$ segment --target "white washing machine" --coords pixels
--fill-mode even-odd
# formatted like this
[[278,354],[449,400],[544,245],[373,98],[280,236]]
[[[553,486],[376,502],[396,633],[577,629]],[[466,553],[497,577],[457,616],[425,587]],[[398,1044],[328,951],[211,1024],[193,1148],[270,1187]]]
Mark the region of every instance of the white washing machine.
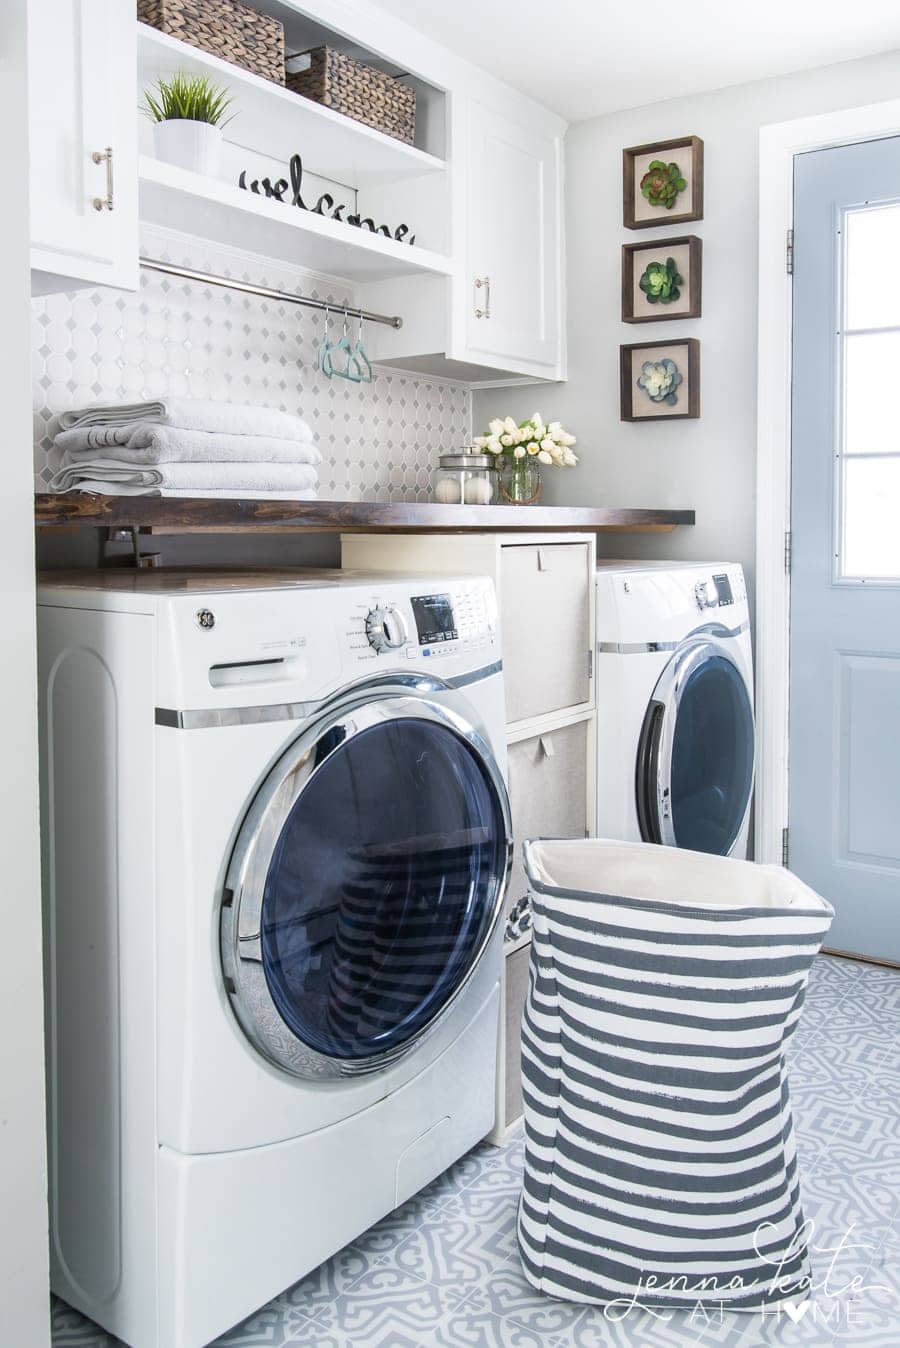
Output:
[[746,856],[755,758],[752,661],[748,603],[742,568],[736,564],[599,562],[596,576],[597,632],[596,685],[598,734],[597,785],[597,836],[675,846],[714,854]]
[[353,573],[239,575],[111,571],[43,581],[39,594],[48,1020],[53,1287],[63,1298],[135,1348],[199,1348],[341,1248],[451,1164],[493,1127],[501,935],[498,923],[509,866],[511,829],[504,777],[504,702],[493,587],[488,579],[377,577]]

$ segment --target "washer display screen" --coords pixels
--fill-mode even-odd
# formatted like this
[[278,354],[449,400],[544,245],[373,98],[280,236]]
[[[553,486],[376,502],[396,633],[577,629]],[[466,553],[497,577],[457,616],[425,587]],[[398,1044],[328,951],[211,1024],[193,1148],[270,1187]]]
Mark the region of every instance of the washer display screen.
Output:
[[411,597],[411,604],[416,625],[419,643],[425,645],[458,639],[455,617],[450,597],[446,594]]
[[721,607],[733,604],[733,594],[729,577],[725,574],[713,575],[713,580],[717,593],[718,603]]

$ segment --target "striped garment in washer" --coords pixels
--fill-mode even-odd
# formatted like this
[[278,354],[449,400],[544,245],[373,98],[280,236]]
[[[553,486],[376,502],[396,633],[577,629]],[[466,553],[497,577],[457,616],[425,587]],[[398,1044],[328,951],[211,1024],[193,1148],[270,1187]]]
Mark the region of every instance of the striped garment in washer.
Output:
[[518,1223],[519,1246],[527,1279],[541,1291],[569,1300],[654,1307],[717,1306],[746,1310],[807,1295],[809,1272],[784,1050],[801,1014],[810,967],[834,913],[829,904],[785,870],[661,847],[588,840],[526,843],[525,855],[532,896],[534,935],[523,1034],[526,1160]]

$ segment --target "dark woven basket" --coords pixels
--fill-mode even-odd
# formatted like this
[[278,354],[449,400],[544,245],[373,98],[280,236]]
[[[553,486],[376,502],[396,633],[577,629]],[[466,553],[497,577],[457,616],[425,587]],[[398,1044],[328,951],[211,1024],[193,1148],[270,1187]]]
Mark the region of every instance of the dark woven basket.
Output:
[[187,43],[281,85],[285,83],[283,26],[278,20],[257,12],[236,0],[138,0],[137,10],[139,20]]
[[414,142],[416,98],[415,90],[392,77],[346,54],[326,46],[314,49],[308,53],[311,63],[308,70],[286,73],[286,87],[299,94],[408,144]]

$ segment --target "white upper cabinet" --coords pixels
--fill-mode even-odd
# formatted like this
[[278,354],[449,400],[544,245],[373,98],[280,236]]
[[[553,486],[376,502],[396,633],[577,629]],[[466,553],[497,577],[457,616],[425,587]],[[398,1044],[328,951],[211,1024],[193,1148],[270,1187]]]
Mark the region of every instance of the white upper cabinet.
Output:
[[522,126],[473,100],[468,103],[466,150],[467,185],[466,281],[469,287],[466,321],[467,358],[526,372],[533,366],[546,367],[551,375],[561,363],[560,340],[560,139]]
[[31,0],[29,7],[30,196],[33,284],[35,292],[57,290],[79,283],[104,283],[126,288],[137,288],[138,268],[136,110],[137,106],[135,5],[124,0]]

